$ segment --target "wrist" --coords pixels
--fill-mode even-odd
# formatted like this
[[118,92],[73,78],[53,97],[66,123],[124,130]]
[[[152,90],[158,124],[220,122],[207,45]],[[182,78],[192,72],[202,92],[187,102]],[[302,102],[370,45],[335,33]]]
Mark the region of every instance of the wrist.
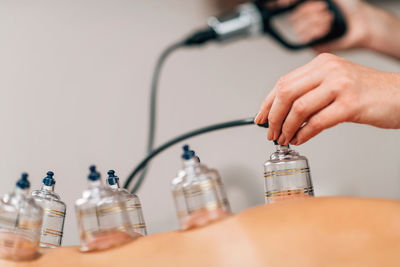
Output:
[[366,33],[361,44],[362,47],[379,52],[385,49],[385,46],[387,46],[387,42],[390,42],[391,39],[396,32],[393,28],[397,26],[400,26],[398,20],[390,14],[383,10],[366,3],[364,3],[363,10],[365,14],[365,22],[366,28],[365,33]]

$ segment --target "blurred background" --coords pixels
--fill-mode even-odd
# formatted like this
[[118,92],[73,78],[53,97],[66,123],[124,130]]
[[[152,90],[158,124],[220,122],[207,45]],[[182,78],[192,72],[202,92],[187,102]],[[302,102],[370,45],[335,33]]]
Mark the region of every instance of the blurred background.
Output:
[[[89,164],[96,164],[104,177],[108,169],[115,169],[123,181],[145,154],[150,80],[156,59],[165,47],[205,24],[206,18],[234,5],[236,1],[192,0],[83,0],[1,0],[0,8],[0,195],[10,192],[21,172],[28,171],[33,189],[37,189],[47,170],[55,171],[56,190],[67,204],[67,215],[64,234],[63,245],[75,245],[79,242],[73,205],[85,188]],[[315,55],[311,50],[287,51],[267,36],[224,44],[210,44],[205,47],[179,50],[169,58],[163,69],[159,91],[158,127],[156,145],[186,131],[217,122],[254,116],[264,98],[280,76],[311,60]],[[344,124],[327,131],[296,149],[309,158],[316,196],[341,195],[400,199],[400,158],[398,152],[400,145],[399,132],[352,124]],[[194,138],[189,141],[206,165],[217,168],[221,173],[234,212],[264,203],[263,163],[274,150],[273,144],[266,141],[266,129],[247,126],[212,133]],[[146,181],[139,192],[149,233],[155,233],[177,229],[178,225],[169,186],[170,181],[180,167],[180,146],[176,146],[162,154],[152,162]],[[398,62],[370,52],[352,51],[338,54],[360,64],[386,71],[400,71]],[[400,14],[400,1],[374,1],[376,5]]]

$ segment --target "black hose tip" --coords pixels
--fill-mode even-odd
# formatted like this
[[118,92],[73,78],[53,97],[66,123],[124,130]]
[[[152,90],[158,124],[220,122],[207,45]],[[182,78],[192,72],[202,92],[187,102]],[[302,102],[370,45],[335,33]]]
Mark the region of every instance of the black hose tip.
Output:
[[269,128],[269,123],[267,122],[263,124],[255,124],[258,126],[264,128]]
[[198,31],[186,39],[183,43],[187,46],[200,45],[205,43],[211,40],[213,40],[217,39],[217,33],[211,28],[206,28],[208,29]]

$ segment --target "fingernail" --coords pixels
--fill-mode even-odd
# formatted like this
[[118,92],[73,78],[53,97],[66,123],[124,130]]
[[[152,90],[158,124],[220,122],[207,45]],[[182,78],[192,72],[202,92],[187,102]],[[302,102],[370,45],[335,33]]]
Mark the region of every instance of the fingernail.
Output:
[[284,145],[284,143],[286,139],[287,138],[283,135],[281,135],[278,140],[278,143],[282,145]]
[[272,138],[275,136],[274,135],[274,134],[270,128],[268,131],[268,140],[273,141],[271,140],[276,140]]
[[298,141],[298,139],[297,138],[293,138],[290,143],[293,145],[297,145]]
[[262,114],[258,113],[255,118],[254,121],[255,123],[259,123],[260,119],[260,115]]
[[272,140],[278,140],[279,136],[279,133],[276,131],[274,131],[273,135]]

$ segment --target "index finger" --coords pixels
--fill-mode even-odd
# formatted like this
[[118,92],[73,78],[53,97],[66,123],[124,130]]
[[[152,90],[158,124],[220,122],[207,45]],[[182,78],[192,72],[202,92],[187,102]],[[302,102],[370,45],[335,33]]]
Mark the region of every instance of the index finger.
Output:
[[271,107],[268,115],[269,127],[269,131],[268,136],[271,136],[272,140],[276,140],[280,134],[283,122],[289,111],[294,101],[309,91],[317,87],[322,81],[324,76],[324,72],[320,67],[318,57],[309,63],[293,71],[279,80],[275,88],[276,92],[276,96]]

